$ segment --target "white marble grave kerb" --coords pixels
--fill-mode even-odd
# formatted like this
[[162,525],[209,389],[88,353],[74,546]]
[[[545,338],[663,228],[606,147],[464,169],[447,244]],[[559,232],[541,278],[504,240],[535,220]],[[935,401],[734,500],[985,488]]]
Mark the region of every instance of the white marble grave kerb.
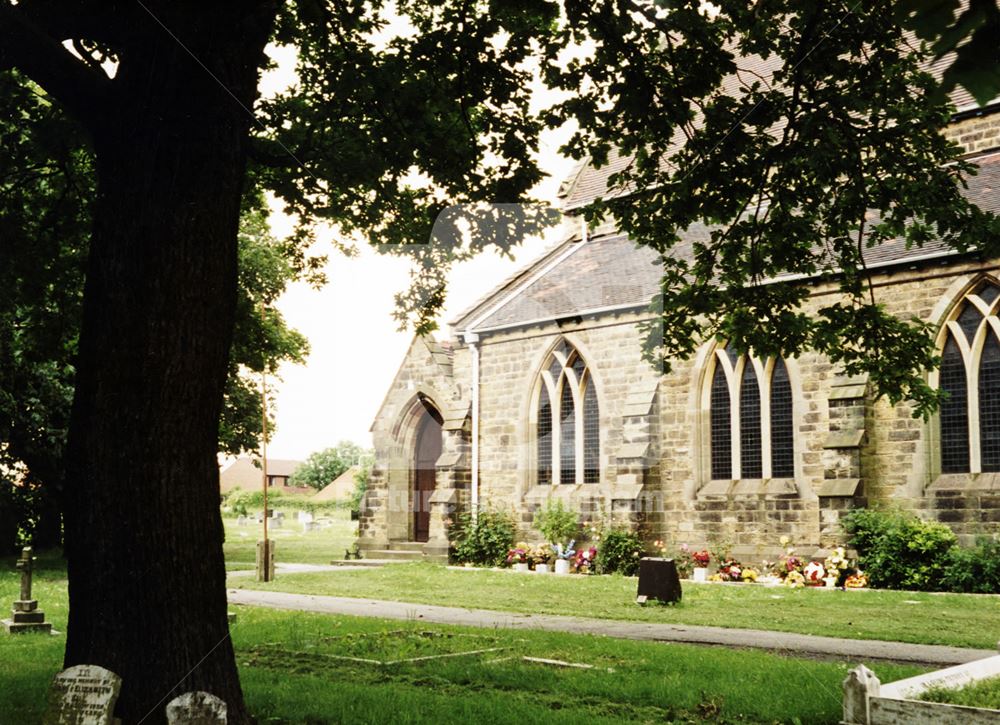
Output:
[[52,629],[51,623],[46,622],[44,612],[38,609],[38,601],[32,598],[32,583],[34,560],[31,547],[23,547],[21,556],[16,565],[17,569],[21,572],[20,593],[20,598],[13,603],[12,615],[10,619],[5,619],[0,622],[8,633],[38,632],[38,631],[51,633]]
[[112,725],[114,708],[121,690],[121,678],[114,673],[96,665],[77,665],[61,672],[54,678],[51,688],[49,709],[43,722],[47,725]]

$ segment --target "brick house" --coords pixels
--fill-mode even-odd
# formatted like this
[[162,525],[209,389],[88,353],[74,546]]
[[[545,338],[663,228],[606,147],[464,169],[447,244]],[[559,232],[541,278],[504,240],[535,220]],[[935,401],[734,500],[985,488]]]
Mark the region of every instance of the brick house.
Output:
[[[487,504],[516,511],[528,537],[533,510],[549,496],[560,497],[581,512],[600,511],[641,527],[648,538],[699,545],[722,533],[734,543],[737,556],[769,555],[783,534],[801,546],[821,549],[841,541],[839,518],[846,509],[886,501],[948,524],[964,539],[1000,530],[1000,261],[931,244],[910,251],[901,244],[885,244],[868,253],[878,300],[898,315],[915,315],[933,325],[944,364],[929,380],[952,393],[948,403],[929,422],[913,418],[909,404],[875,400],[866,379],[847,378],[813,352],[787,360],[762,360],[736,355],[716,342],[662,376],[641,359],[640,329],[659,278],[653,251],[635,246],[612,227],[587,230],[572,215],[605,190],[614,165],[598,170],[583,165],[562,187],[561,204],[570,220],[567,238],[452,322],[453,339],[440,342],[429,336],[414,338],[372,427],[377,458],[360,524],[360,545],[366,550],[384,550],[399,542],[419,542],[425,556],[443,556],[448,550],[446,522],[452,511]],[[980,167],[967,192],[983,209],[1000,209],[1000,102],[980,108],[961,89],[953,99],[959,111],[947,131]],[[810,280],[809,305],[818,307],[838,291],[829,281]],[[692,228],[675,253],[684,254],[707,230]]]

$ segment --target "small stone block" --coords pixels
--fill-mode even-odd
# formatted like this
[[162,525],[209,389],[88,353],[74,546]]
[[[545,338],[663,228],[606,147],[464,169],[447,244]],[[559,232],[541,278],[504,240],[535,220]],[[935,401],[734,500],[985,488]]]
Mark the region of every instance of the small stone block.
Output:
[[30,612],[36,610],[38,605],[38,600],[15,600],[13,603],[13,610],[17,612]]
[[636,599],[636,603],[641,606],[644,606],[647,602],[648,598],[647,595],[639,595]]
[[12,614],[12,619],[14,623],[39,623],[44,622],[45,619],[43,610],[37,610],[30,612],[15,611]]
[[227,614],[228,624],[232,624],[236,623],[237,619],[237,616],[235,612],[228,612]]
[[167,725],[225,725],[227,721],[227,707],[225,702],[219,698],[207,692],[199,691],[185,693],[172,700],[166,708]]
[[8,634],[17,634],[33,632],[39,632],[52,633],[52,623],[40,622],[16,622],[9,619],[5,619],[0,622]]

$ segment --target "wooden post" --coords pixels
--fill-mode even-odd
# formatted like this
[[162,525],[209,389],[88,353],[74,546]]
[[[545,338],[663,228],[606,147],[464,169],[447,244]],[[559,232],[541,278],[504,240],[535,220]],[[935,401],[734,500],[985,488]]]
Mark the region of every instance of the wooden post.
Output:
[[[268,522],[269,518],[268,501],[267,445],[267,403],[266,372],[266,359],[262,367],[261,379],[262,383],[262,466],[263,488],[263,557],[258,556],[258,561],[268,562],[262,569],[258,567],[258,580],[268,582],[273,579],[273,551],[269,544],[268,533]],[[262,325],[266,323],[266,315],[263,301],[261,307]]]

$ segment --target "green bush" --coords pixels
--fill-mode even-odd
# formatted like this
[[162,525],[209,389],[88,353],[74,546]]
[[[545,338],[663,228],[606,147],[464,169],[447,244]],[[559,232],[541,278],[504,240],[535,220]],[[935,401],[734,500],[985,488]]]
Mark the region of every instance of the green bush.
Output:
[[950,561],[950,554],[956,543],[956,536],[946,525],[923,521],[914,515],[901,512],[875,509],[858,509],[847,514],[842,520],[842,526],[849,536],[849,544],[858,550],[860,567],[865,571],[872,586],[884,588],[919,590],[939,590]]
[[977,540],[976,546],[971,548],[955,547],[949,551],[945,574],[942,580],[942,589],[956,592],[979,593],[1000,593],[1000,541],[986,536]]
[[508,552],[513,547],[516,528],[516,523],[512,515],[503,511],[488,508],[480,511],[477,520],[473,520],[471,514],[466,513],[458,515],[456,523],[452,526],[449,533],[453,543],[452,558],[457,563],[470,563],[480,566],[501,566],[505,564]]
[[598,550],[596,560],[596,572],[602,574],[619,573],[626,576],[633,576],[638,572],[639,562],[645,550],[644,544],[639,534],[620,528],[613,528],[606,532],[598,544]]
[[548,499],[544,507],[537,510],[534,516],[534,525],[550,544],[567,544],[571,539],[576,539],[579,531],[579,515],[566,507],[560,499]]

